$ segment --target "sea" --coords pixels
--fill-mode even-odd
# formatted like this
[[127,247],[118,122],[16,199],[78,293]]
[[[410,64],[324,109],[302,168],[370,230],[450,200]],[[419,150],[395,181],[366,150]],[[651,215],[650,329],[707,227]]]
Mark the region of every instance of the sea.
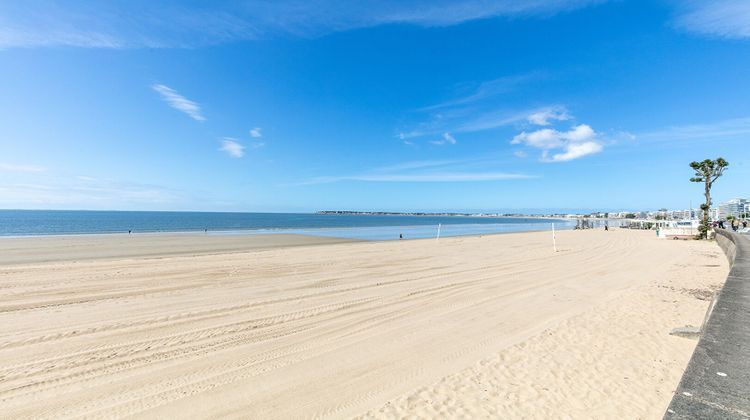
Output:
[[556,229],[573,229],[575,221],[518,217],[423,216],[296,213],[189,212],[148,211],[0,210],[0,236],[26,236],[129,233],[136,234],[167,232],[201,232],[212,235],[244,235],[286,233],[368,240],[395,240],[401,237],[407,239],[517,232],[551,230],[553,222]]

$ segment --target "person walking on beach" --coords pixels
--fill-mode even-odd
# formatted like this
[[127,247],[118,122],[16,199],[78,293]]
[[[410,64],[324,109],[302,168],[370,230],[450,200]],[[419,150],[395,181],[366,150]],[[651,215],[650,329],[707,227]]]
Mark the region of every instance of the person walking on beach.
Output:
[[399,234],[399,239],[402,240],[403,238],[403,234]]

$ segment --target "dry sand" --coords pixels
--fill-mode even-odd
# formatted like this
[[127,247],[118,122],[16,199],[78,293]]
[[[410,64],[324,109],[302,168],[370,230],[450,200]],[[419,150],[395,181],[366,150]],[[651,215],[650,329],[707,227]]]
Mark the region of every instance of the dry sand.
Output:
[[32,264],[33,255],[16,254],[20,260],[0,265],[0,418],[121,417],[187,418],[408,417],[660,418],[697,342],[667,335],[672,327],[702,322],[710,289],[720,287],[728,271],[727,261],[714,243],[657,240],[651,232],[617,231],[558,232],[559,253],[553,254],[548,232],[406,241],[320,245],[214,254],[106,259],[92,249],[93,260],[63,261]]

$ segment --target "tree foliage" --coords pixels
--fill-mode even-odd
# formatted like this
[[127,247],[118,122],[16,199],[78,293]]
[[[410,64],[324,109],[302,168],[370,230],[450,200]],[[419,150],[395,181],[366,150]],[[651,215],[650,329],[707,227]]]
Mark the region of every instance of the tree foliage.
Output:
[[690,163],[690,167],[695,170],[695,176],[690,179],[691,182],[699,182],[708,184],[709,189],[717,179],[723,175],[724,170],[728,167],[729,163],[724,159],[720,157],[715,160],[707,159],[700,162],[695,161]]
[[703,216],[699,230],[699,238],[708,238],[709,222],[709,212],[711,204],[711,189],[715,181],[722,176],[729,164],[725,159],[720,157],[715,160],[708,159],[701,161],[695,161],[690,163],[690,167],[695,171],[694,175],[690,180],[691,182],[702,183],[704,184],[705,203],[700,206],[703,211]]

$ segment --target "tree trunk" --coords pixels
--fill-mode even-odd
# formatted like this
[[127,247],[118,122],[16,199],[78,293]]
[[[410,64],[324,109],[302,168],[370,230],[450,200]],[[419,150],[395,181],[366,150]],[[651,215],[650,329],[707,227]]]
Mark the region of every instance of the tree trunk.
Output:
[[703,213],[703,223],[705,230],[704,234],[706,239],[708,239],[709,215],[710,208],[711,204],[710,191],[711,186],[709,177],[706,177],[705,184],[705,189],[706,207]]

